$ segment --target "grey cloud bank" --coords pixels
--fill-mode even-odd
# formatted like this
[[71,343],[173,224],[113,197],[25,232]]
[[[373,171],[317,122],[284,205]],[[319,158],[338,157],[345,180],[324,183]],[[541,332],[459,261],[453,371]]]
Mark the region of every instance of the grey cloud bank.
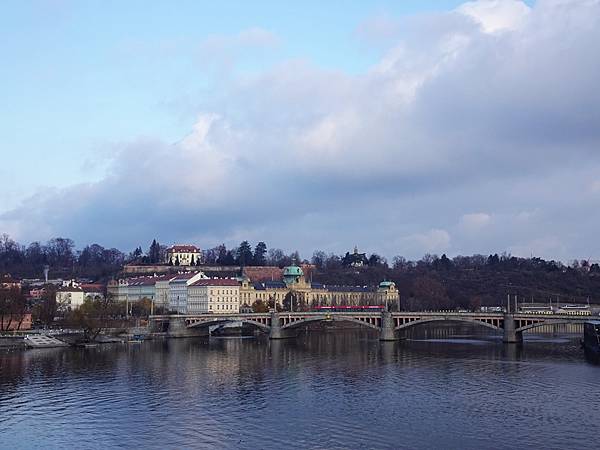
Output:
[[[525,257],[531,254],[557,259],[584,258],[600,259],[597,231],[600,221],[600,94],[596,86],[600,70],[600,3],[596,1],[537,1],[532,9],[517,1],[471,2],[452,12],[369,22],[360,33],[376,34],[378,22],[389,48],[379,63],[361,76],[323,70],[304,61],[286,61],[256,76],[228,82],[209,110],[200,111],[193,131],[174,145],[153,138],[139,139],[123,146],[110,162],[106,177],[100,182],[40,193],[15,209],[0,214],[0,229],[23,241],[61,235],[72,237],[80,244],[94,241],[129,249],[157,237],[163,242],[190,241],[212,246],[220,242],[236,244],[242,239],[259,240],[309,256],[313,249],[341,252],[355,246],[390,256],[420,257],[424,252],[460,254],[508,251]],[[270,33],[260,31],[260,39],[276,40]],[[238,38],[227,40],[228,53]]]

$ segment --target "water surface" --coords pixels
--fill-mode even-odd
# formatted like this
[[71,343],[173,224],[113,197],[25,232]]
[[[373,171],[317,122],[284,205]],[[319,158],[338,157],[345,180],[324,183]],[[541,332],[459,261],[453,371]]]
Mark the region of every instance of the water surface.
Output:
[[308,333],[295,340],[269,342],[263,339],[187,339],[101,346],[95,349],[50,349],[0,353],[0,448],[77,448],[81,449],[136,448],[162,449],[167,448],[308,448],[319,449],[356,448],[599,448],[598,427],[600,420],[600,367],[586,361],[578,343],[579,336],[555,334],[528,337],[522,347],[502,345],[497,336],[481,334],[479,328],[439,326],[414,333],[411,340],[400,343],[379,343],[372,334],[358,330]]

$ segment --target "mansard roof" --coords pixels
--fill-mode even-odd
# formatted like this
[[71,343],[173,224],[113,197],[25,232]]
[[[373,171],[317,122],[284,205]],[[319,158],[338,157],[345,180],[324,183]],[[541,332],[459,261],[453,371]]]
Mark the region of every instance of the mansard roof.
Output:
[[229,279],[215,278],[213,279],[202,279],[197,281],[190,286],[239,286],[239,282],[234,279]]

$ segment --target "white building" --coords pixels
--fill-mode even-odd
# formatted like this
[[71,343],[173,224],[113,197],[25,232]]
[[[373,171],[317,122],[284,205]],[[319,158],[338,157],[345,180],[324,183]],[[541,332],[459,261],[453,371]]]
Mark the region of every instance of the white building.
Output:
[[161,307],[169,309],[169,305],[170,293],[169,285],[172,280],[176,278],[176,275],[165,275],[158,278],[155,284],[155,307]]
[[200,264],[201,260],[201,252],[196,246],[192,245],[174,245],[167,250],[167,263],[173,265],[187,266]]
[[199,280],[207,278],[203,272],[188,272],[190,273],[179,274],[169,281],[169,310],[182,314],[187,314],[187,302],[188,286],[189,286]]
[[240,309],[240,286],[239,282],[233,279],[201,279],[189,285],[187,297],[187,314],[204,313],[227,314],[234,313],[238,313]]
[[83,289],[79,287],[69,286],[61,287],[56,293],[56,300],[57,306],[59,310],[64,311],[73,310],[79,308],[84,302],[85,297]]
[[155,276],[147,276],[145,277],[137,277],[115,280],[110,281],[107,286],[107,291],[114,301],[121,302],[135,302],[145,298],[152,301],[154,300],[156,294],[155,287],[156,281],[160,278]]

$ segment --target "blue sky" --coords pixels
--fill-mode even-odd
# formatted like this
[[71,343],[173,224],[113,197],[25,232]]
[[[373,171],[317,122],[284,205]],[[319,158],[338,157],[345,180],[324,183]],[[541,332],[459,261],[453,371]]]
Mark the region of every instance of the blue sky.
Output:
[[[0,7],[0,134],[3,162],[0,166],[0,230],[24,242],[61,235],[74,237],[80,246],[93,241],[127,249],[157,237],[165,243],[190,241],[204,247],[224,242],[233,245],[246,238],[310,255],[315,248],[341,252],[356,245],[391,257],[397,253],[414,258],[427,252],[448,254],[501,252],[559,258],[600,257],[600,249],[589,245],[600,216],[588,213],[598,205],[597,119],[599,115],[595,81],[598,67],[598,1],[544,0],[526,3],[515,0],[446,1],[216,2],[127,2],[48,0],[4,2]],[[575,224],[564,211],[582,219]]]
[[305,2],[294,4],[287,2],[203,2],[195,1],[161,2],[131,1],[46,1],[4,1],[0,17],[0,50],[5,67],[0,73],[0,83],[4,107],[0,111],[0,133],[4,138],[10,165],[26,166],[29,176],[23,177],[10,170],[2,171],[10,182],[4,186],[1,207],[12,207],[33,192],[36,186],[65,186],[76,182],[99,178],[103,172],[96,165],[96,155],[105,145],[141,136],[156,135],[168,141],[176,141],[188,132],[196,117],[185,110],[186,96],[195,95],[201,103],[203,91],[213,85],[209,75],[203,74],[201,42],[212,37],[232,35],[251,28],[261,28],[277,35],[277,43],[262,54],[241,60],[238,72],[258,70],[285,58],[309,59],[320,66],[351,72],[362,72],[374,62],[375,54],[360,43],[356,35],[357,27],[367,18],[381,14],[401,15],[425,10],[451,8],[457,5],[457,1],[418,2],[362,2]]

